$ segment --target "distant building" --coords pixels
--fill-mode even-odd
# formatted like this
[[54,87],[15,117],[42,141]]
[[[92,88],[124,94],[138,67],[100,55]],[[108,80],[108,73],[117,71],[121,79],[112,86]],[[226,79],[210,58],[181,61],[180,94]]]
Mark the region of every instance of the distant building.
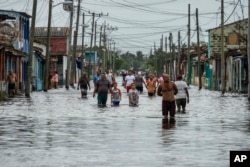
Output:
[[[63,85],[65,83],[65,79],[66,75],[65,76],[65,71],[67,67],[67,58],[68,48],[69,28],[67,27],[51,27],[50,40],[50,56],[49,73],[49,77],[52,77],[54,73],[54,71],[58,71],[59,77],[59,85]],[[39,39],[47,43],[47,27],[36,27],[35,30],[35,38]]]

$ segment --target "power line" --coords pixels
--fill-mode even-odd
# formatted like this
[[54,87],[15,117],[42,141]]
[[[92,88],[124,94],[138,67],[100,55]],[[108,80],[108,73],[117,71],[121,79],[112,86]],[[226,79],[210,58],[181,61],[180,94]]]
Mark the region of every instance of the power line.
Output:
[[233,10],[226,20],[223,22],[225,23],[229,20],[235,11],[240,1],[241,0],[238,0],[238,1],[235,6]]

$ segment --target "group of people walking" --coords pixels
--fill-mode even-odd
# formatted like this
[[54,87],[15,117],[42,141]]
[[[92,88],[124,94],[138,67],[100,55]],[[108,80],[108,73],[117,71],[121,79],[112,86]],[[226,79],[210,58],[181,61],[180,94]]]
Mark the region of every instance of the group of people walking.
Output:
[[[143,87],[145,86],[147,90],[149,98],[157,95],[162,97],[162,114],[166,119],[169,115],[172,119],[175,115],[176,109],[177,107],[177,112],[181,112],[185,113],[186,109],[186,104],[189,103],[189,96],[188,87],[185,81],[183,81],[181,75],[177,76],[177,80],[175,82],[171,81],[169,75],[164,72],[160,78],[155,77],[154,75],[150,75],[148,79],[145,80],[139,71],[135,76],[130,69],[127,74],[127,75],[123,76],[123,85],[127,93],[128,98],[129,102],[129,106],[139,106],[139,94],[143,92]],[[98,107],[105,107],[106,105],[109,93],[110,93],[111,104],[114,106],[119,106],[120,100],[121,102],[122,96],[121,89],[119,89],[114,77],[110,72],[103,73],[98,70],[93,79],[94,85],[95,87],[93,93],[93,97],[97,96]],[[79,80],[78,85],[78,89],[81,88],[81,97],[87,97],[87,89],[91,90],[89,80],[87,77],[86,73],[83,73],[81,78]]]
[[[149,77],[144,79],[139,71],[135,76],[130,69],[127,74],[123,76],[123,85],[126,90],[128,97],[129,102],[129,106],[139,106],[139,96],[143,91],[143,87],[145,86],[147,90],[149,98],[157,95],[162,97],[162,114],[165,118],[169,115],[174,118],[177,107],[177,112],[181,112],[185,113],[186,109],[186,104],[189,103],[189,96],[188,87],[185,81],[183,81],[181,75],[177,76],[177,80],[175,82],[171,81],[169,76],[167,73],[163,73],[159,79],[153,75],[149,75]],[[119,106],[122,96],[121,90],[118,86],[113,75],[108,71],[101,73],[101,71],[97,71],[93,79],[94,85],[93,97],[97,95],[98,107],[105,107],[108,99],[108,95],[110,94],[111,104],[114,106]],[[77,88],[81,90],[81,97],[86,99],[88,89],[91,90],[89,78],[84,71],[79,79]],[[8,92],[10,96],[15,96],[15,83],[17,79],[15,73],[11,70],[10,70],[5,83],[8,83]],[[55,88],[57,88],[58,78],[57,72],[54,73],[53,79],[55,82]]]

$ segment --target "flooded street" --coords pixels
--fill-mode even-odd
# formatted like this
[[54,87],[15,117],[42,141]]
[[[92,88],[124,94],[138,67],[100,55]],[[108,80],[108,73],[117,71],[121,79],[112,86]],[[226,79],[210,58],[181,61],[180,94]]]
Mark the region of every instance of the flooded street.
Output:
[[128,107],[128,98],[124,90],[119,82],[119,86],[123,93],[120,107],[111,107],[110,102],[110,96],[108,99],[108,108],[97,108],[97,99],[92,97],[93,86],[88,95],[88,99],[81,99],[79,90],[72,89],[68,90],[61,88],[57,90],[49,90],[47,93],[43,92],[33,92],[30,99],[19,97],[8,100],[0,103],[0,162],[2,167],[91,167],[95,166],[116,167],[136,166],[145,167],[161,167],[165,166],[174,167],[184,167],[188,166],[193,167],[224,167],[229,166],[229,150],[250,150],[250,105],[246,96],[235,94],[226,94],[225,97],[220,97],[220,92],[205,90],[198,91],[198,87],[190,86],[190,102],[187,106],[187,114],[176,113],[175,122],[163,120],[161,114],[161,97],[157,97],[149,98],[145,90],[140,96],[139,103],[139,107]]

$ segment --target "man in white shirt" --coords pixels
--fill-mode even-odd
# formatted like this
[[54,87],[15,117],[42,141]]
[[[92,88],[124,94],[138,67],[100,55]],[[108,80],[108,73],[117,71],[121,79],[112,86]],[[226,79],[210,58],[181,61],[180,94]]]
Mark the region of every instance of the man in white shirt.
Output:
[[111,87],[113,87],[112,82],[113,84],[113,77],[112,73],[110,73],[107,69],[106,73],[106,77],[107,79],[110,83]]
[[131,88],[131,84],[135,82],[135,77],[136,76],[132,75],[132,71],[130,70],[129,69],[128,74],[125,78],[124,88],[128,89],[127,90],[127,94]]
[[182,107],[182,112],[185,113],[186,102],[187,103],[189,103],[189,93],[187,87],[188,89],[188,87],[185,81],[182,80],[182,75],[180,75],[177,77],[177,81],[175,81],[175,83],[178,89],[178,94],[175,95],[176,102],[177,108],[177,112],[180,112]]

